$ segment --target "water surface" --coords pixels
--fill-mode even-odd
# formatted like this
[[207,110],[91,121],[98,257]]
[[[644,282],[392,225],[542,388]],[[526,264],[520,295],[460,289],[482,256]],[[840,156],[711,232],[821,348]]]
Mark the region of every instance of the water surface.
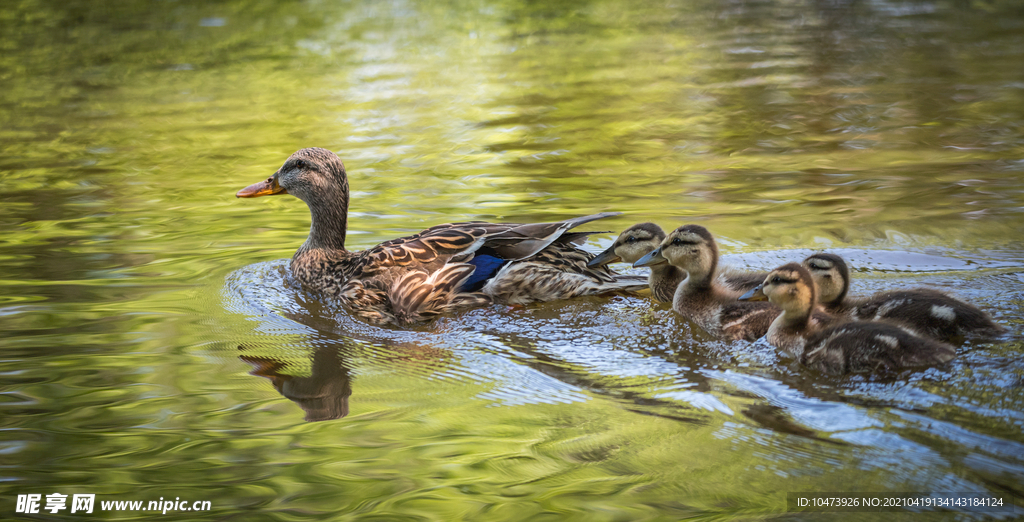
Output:
[[[136,0],[101,6],[93,2],[36,0],[6,7],[0,15],[0,264],[0,390],[3,518],[12,517],[17,494],[95,493],[98,500],[210,499],[211,512],[170,515],[178,519],[659,520],[785,517],[787,491],[980,492],[1024,496],[1024,342],[1024,68],[1024,14],[1015,2],[896,1],[456,2],[207,2]],[[644,297],[600,297],[514,308],[493,305],[406,330],[368,326],[289,283],[286,261],[308,232],[308,210],[294,197],[235,200],[233,192],[272,173],[292,151],[306,146],[330,147],[345,160],[353,192],[348,243],[354,250],[443,222],[473,219],[530,222],[615,210],[625,215],[592,224],[611,232],[648,219],[668,228],[698,222],[716,234],[728,264],[762,271],[821,249],[839,252],[852,262],[855,294],[922,284],[946,290],[985,309],[1012,332],[1001,340],[967,340],[951,365],[884,378],[827,379],[760,344],[719,342]],[[145,520],[153,514],[121,512],[87,516]],[[594,236],[586,248],[598,251],[611,243],[612,234]]]

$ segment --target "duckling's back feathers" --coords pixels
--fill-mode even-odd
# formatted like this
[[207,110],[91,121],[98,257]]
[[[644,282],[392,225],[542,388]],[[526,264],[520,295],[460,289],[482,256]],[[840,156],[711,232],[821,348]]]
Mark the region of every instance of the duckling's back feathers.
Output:
[[992,321],[986,313],[974,306],[951,297],[939,291],[926,288],[916,288],[907,290],[897,290],[880,293],[853,306],[850,312],[851,317],[859,319],[878,320],[885,319],[898,322],[918,333],[942,341],[951,341],[959,337],[970,334],[994,336],[1004,333],[1005,329]]
[[[737,301],[722,305],[718,314],[718,322],[721,335],[730,340],[741,340],[755,341],[767,333],[773,321],[781,312],[779,308],[767,302],[757,302]],[[701,324],[706,330],[713,331],[715,324]]]
[[952,346],[930,339],[916,336],[892,324],[873,322],[854,322],[820,331],[808,339],[805,351],[801,358],[802,364],[832,374],[885,370],[894,371],[911,367],[941,364],[955,358],[955,350]]
[[763,282],[768,273],[766,272],[742,272],[729,269],[722,269],[717,276],[719,282],[726,288],[733,291],[745,292],[754,289]]

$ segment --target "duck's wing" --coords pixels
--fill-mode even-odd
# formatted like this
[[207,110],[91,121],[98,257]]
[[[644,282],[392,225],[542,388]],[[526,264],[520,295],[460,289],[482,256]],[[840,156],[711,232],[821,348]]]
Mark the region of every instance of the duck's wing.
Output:
[[474,222],[451,223],[434,226],[414,235],[387,241],[358,254],[359,259],[353,263],[351,277],[357,279],[371,277],[384,269],[401,268],[421,268],[429,274],[450,262],[467,262],[478,250],[504,262],[522,260],[533,256],[557,241],[578,246],[589,233],[564,233],[568,230],[588,222],[615,215],[620,213],[600,213],[559,222],[526,224]]
[[[592,258],[591,254],[577,248],[589,233],[567,231],[582,224],[618,213],[600,213],[559,222],[527,224],[468,222],[437,225],[414,235],[388,241],[354,255],[342,293],[352,309],[368,320],[401,324],[427,319],[450,309],[490,303],[492,297],[505,303],[543,301],[619,290],[636,291],[646,287],[646,278],[638,276],[618,276],[605,267],[589,268],[585,264]],[[500,295],[480,290],[498,278],[512,299],[501,299]],[[522,286],[528,283],[538,288],[534,291],[524,292]]]
[[461,292],[460,290],[475,269],[474,265],[461,264],[449,264],[430,274],[417,270],[409,271],[396,280],[388,294],[395,323],[407,324],[431,319],[445,312],[460,308],[489,304],[490,300],[487,296],[477,293]]

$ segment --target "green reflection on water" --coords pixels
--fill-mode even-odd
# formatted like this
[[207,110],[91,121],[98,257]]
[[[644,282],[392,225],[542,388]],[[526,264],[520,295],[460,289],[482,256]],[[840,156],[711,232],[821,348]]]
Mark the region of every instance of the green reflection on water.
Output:
[[[613,209],[627,214],[601,224],[615,230],[644,219],[672,225],[700,220],[721,237],[728,252],[818,247],[943,248],[967,257],[983,250],[1000,250],[1020,265],[1024,89],[1022,13],[1014,2],[587,2],[236,2],[134,1],[106,4],[25,0],[0,11],[0,227],[0,305],[4,382],[4,496],[55,490],[143,500],[164,496],[214,500],[213,519],[244,512],[245,518],[290,519],[332,513],[414,519],[673,518],[691,515],[759,516],[784,510],[782,491],[908,488],[948,484],[951,476],[981,482],[956,459],[971,451],[918,434],[910,438],[954,461],[920,482],[874,465],[886,452],[827,441],[751,394],[714,380],[694,381],[735,415],[652,401],[663,385],[648,375],[615,378],[570,362],[537,359],[543,339],[502,339],[496,355],[569,384],[562,403],[508,406],[490,396],[497,385],[484,379],[450,377],[473,369],[472,350],[361,342],[346,337],[253,335],[253,322],[224,311],[219,291],[227,274],[255,262],[288,257],[308,232],[307,210],[293,198],[236,201],[233,192],[270,174],[294,149],[315,145],[338,151],[349,167],[354,195],[350,245],[363,247],[440,222],[470,219],[548,220]],[[238,355],[288,360],[291,383],[310,376],[324,345],[353,388],[345,420],[306,424],[303,410],[252,375]],[[967,415],[967,428],[1020,443],[1019,421]],[[1005,375],[1008,390],[1019,389],[1020,368],[980,366],[970,371]],[[595,329],[609,313],[605,303],[589,303],[577,314]],[[977,398],[982,406],[1020,411],[1019,396]],[[981,296],[1009,306],[1003,321],[1020,325],[1019,300]],[[957,382],[954,392],[920,386],[945,397],[971,394],[970,382]],[[670,360],[684,366],[718,365],[686,354]],[[1014,469],[984,475],[996,484],[1013,483]],[[1020,344],[1004,343],[990,352],[1017,358]],[[663,351],[676,340],[633,341]],[[864,410],[895,425],[893,414]]]

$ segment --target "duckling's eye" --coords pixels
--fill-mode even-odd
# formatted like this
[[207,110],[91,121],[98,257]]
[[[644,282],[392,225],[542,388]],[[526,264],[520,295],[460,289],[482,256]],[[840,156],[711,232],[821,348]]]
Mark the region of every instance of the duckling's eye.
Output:
[[776,276],[775,276],[771,279],[771,283],[773,284],[777,284],[781,283],[781,281],[780,277]]
[[626,243],[633,243],[637,240],[635,236],[630,236],[626,239]]
[[671,244],[676,245],[681,245],[685,243],[679,238],[674,238]]

